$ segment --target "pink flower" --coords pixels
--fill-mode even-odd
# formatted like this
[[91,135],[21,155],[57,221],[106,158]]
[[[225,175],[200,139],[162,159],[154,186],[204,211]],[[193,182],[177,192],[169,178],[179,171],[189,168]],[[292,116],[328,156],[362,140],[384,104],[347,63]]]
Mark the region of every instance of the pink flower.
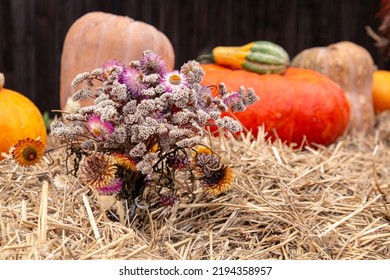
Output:
[[[108,72],[110,68],[116,66],[121,67],[124,71],[125,67],[125,66],[118,61],[116,60],[108,60],[102,67],[103,73],[103,77],[104,79],[111,74]],[[122,77],[123,73],[119,75],[118,79],[119,81]]]
[[119,82],[126,85],[128,90],[130,91],[131,95],[136,97],[141,96],[143,90],[147,89],[147,84],[143,83],[142,80],[142,76],[143,74],[138,70],[134,68],[125,68],[124,72],[123,73],[122,78]]
[[97,189],[98,192],[103,195],[111,195],[117,193],[122,189],[123,185],[123,180],[119,178],[115,179],[107,185]]
[[107,121],[102,121],[99,115],[92,115],[88,120],[86,125],[89,131],[96,137],[100,139],[104,139],[107,134],[110,134],[114,132],[114,126],[111,122]]
[[239,92],[235,91],[237,92],[232,92],[229,94],[224,95],[222,98],[223,103],[227,106],[231,107],[235,105],[236,104],[241,101],[241,96],[242,96]]
[[175,71],[167,73],[162,76],[161,81],[160,81],[165,88],[167,92],[179,91],[180,90],[184,88],[188,87],[188,82],[186,78],[183,74],[176,70]]
[[162,75],[166,73],[167,72],[167,68],[166,64],[164,60],[162,60],[160,56],[152,52],[145,52],[142,57],[140,61],[140,66],[142,71],[147,75],[154,74],[158,74]]

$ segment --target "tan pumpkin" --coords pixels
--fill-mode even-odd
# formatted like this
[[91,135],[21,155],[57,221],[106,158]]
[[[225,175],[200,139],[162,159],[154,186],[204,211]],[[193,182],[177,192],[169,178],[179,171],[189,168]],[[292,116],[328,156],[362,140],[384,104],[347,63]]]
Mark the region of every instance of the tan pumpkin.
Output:
[[102,66],[106,61],[115,59],[126,64],[133,60],[140,60],[142,52],[149,49],[161,56],[166,61],[168,69],[173,70],[174,66],[174,50],[170,41],[167,36],[151,25],[131,18],[102,12],[90,12],[81,17],[73,23],[68,32],[64,42],[61,63],[60,98],[61,108],[64,108],[67,100],[74,92],[71,83],[77,74],[92,70]]
[[372,57],[366,49],[354,43],[347,41],[337,43],[324,47],[318,47],[307,49],[298,54],[291,62],[291,66],[295,67],[313,69],[326,75],[336,82],[344,91],[350,104],[351,112],[350,127],[350,131],[372,132],[373,130],[375,116],[372,99],[372,82],[373,72],[375,68]]

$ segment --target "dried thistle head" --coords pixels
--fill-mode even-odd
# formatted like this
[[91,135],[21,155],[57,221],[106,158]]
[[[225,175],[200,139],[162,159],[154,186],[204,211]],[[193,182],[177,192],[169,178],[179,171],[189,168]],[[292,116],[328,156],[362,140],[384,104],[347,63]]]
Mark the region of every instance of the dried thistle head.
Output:
[[234,178],[232,169],[221,161],[220,157],[215,154],[209,149],[206,147],[201,147],[196,150],[193,156],[195,166],[197,167],[200,176],[206,193],[213,195],[218,195],[228,190],[232,187],[232,183]]
[[195,160],[195,165],[201,169],[204,175],[211,171],[219,169],[221,165],[220,158],[217,156],[211,153],[201,152],[203,153],[197,153],[194,158]]
[[204,188],[206,192],[207,193],[213,195],[218,195],[227,191],[232,187],[233,180],[234,178],[233,171],[229,166],[221,165],[220,167],[215,170],[210,170],[204,174],[203,178]]
[[89,186],[94,189],[98,190],[105,187],[114,181],[117,169],[117,167],[111,157],[108,155],[100,153],[95,153],[88,157],[87,156],[81,167],[81,179],[84,184]]

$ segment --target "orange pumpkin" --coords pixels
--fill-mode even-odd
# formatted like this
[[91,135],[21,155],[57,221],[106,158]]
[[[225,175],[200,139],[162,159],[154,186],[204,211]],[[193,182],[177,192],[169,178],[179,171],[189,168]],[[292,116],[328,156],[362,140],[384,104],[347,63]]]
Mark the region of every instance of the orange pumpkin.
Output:
[[[166,61],[168,69],[174,69],[174,51],[171,43],[167,37],[153,26],[143,22],[126,17],[100,12],[92,12],[86,14],[73,23],[67,34],[64,43],[61,64],[60,97],[61,107],[63,109],[68,98],[73,94],[74,90],[71,86],[71,82],[75,78],[77,74],[92,70],[102,66],[106,61],[115,59],[124,63],[140,59],[143,51],[150,49],[162,57]],[[89,102],[84,102],[84,106]]]
[[378,71],[374,71],[373,77],[372,96],[374,108],[376,113],[379,113],[386,110],[390,110],[390,71],[380,70],[376,70]]
[[17,92],[3,88],[4,84],[4,75],[0,72],[0,129],[1,133],[0,140],[0,160],[4,158],[1,155],[2,152],[8,153],[11,147],[17,144],[18,141],[23,139],[30,138],[35,139],[39,137],[41,142],[46,145],[47,136],[46,127],[42,115],[39,110],[34,104],[33,102],[23,95]]
[[328,145],[332,143],[343,134],[347,127],[350,116],[349,104],[343,91],[337,84],[321,73],[307,69],[288,68],[284,75],[272,74],[261,75],[243,70],[235,70],[212,64],[201,65],[206,74],[202,82],[205,85],[217,85],[223,81],[229,90],[236,90],[239,86],[252,87],[260,98],[255,104],[248,106],[245,112],[234,113],[246,129],[251,130],[256,137],[259,126],[263,125],[269,136],[273,139],[277,136],[288,144],[293,143],[301,144],[305,137],[310,144],[314,143]]

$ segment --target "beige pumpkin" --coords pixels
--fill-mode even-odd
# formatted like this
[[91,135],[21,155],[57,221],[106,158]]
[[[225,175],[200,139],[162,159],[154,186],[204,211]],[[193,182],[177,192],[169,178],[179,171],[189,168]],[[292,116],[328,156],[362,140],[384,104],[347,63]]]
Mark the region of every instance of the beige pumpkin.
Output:
[[[174,67],[174,50],[170,41],[167,36],[151,25],[131,18],[102,12],[92,12],[86,14],[73,23],[66,36],[64,42],[61,62],[60,95],[61,108],[64,108],[67,100],[74,92],[71,83],[77,74],[92,70],[102,66],[106,61],[114,59],[126,64],[131,61],[140,59],[143,51],[147,50],[151,50],[158,54],[166,61],[167,66],[171,71]],[[92,103],[90,101],[83,104]]]
[[374,65],[373,59],[366,49],[352,42],[346,41],[337,43],[324,47],[318,47],[307,49],[298,54],[291,62],[291,66],[295,67],[313,69],[326,75],[336,82],[345,92],[351,108],[350,131],[372,132],[374,124],[375,117],[372,99],[372,88]]

